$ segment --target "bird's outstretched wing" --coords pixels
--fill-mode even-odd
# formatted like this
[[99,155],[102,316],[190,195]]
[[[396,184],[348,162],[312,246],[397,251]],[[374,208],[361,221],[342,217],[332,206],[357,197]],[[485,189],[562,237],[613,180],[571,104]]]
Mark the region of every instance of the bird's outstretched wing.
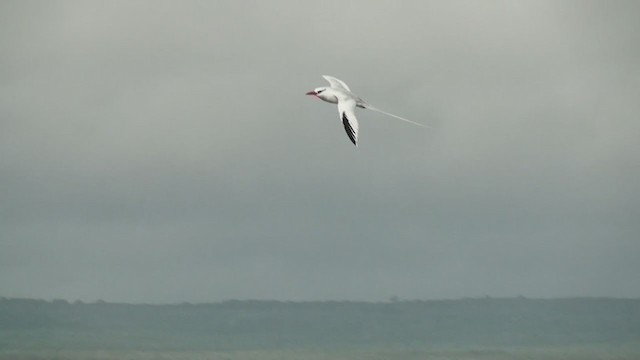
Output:
[[351,91],[347,84],[343,82],[343,81],[331,76],[327,75],[326,75],[321,76],[328,81],[330,83],[331,87],[341,88],[350,92],[352,92]]
[[354,112],[356,105],[355,100],[351,99],[346,99],[338,101],[338,108],[339,114],[345,130],[349,138],[353,144],[357,147],[358,137],[359,124]]

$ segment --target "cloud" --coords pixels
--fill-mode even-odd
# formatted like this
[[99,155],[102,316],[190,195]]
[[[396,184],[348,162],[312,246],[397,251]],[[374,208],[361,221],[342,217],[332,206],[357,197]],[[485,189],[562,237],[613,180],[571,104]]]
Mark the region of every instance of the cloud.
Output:
[[[0,295],[149,302],[206,301],[234,298],[337,299],[437,298],[471,296],[640,296],[640,288],[632,286],[639,267],[629,254],[637,253],[639,202],[638,88],[637,27],[630,4],[584,3],[574,8],[551,2],[424,4],[374,4],[362,2],[283,3],[277,8],[263,3],[69,2],[33,6],[26,3],[3,3],[0,42],[6,54],[0,61],[0,167],[3,179],[0,189]],[[435,127],[425,131],[372,112],[360,111],[361,147],[354,149],[343,132],[334,107],[304,97],[305,92],[323,83],[322,73],[343,78],[355,92],[378,107]]]

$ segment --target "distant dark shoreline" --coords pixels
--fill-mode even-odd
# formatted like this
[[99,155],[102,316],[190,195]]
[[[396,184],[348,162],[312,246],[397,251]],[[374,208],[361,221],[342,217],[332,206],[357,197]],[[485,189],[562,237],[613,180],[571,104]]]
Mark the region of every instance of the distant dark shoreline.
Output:
[[290,300],[268,299],[228,299],[216,301],[196,302],[187,301],[169,302],[133,302],[104,300],[100,299],[96,300],[65,299],[61,298],[52,298],[46,299],[40,298],[22,297],[0,296],[0,302],[5,301],[16,301],[33,302],[79,304],[92,305],[90,304],[129,305],[162,306],[206,306],[243,303],[244,304],[319,304],[334,303],[357,304],[386,304],[409,303],[430,303],[453,302],[482,301],[572,301],[580,300],[591,301],[611,300],[616,301],[640,301],[640,297],[636,298],[632,297],[588,296],[552,297],[554,298],[517,296],[509,297],[493,297],[489,296],[435,299],[406,299],[382,300],[378,301],[370,300],[340,300],[334,299],[318,300]]
[[490,298],[445,300],[374,302],[329,301],[297,302],[254,300],[235,300],[206,304],[168,304],[164,305],[68,302],[64,300],[0,299],[0,349],[200,349],[204,350],[295,349],[364,349],[378,347],[424,348],[443,347],[484,347],[602,345],[629,344],[640,347],[640,299],[586,298],[544,299],[521,298]]

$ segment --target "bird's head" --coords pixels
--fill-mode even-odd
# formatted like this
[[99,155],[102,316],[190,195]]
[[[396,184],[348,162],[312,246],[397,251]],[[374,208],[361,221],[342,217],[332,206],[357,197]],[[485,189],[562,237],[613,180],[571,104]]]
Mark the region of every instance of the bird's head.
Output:
[[320,94],[326,90],[326,88],[324,87],[320,87],[316,88],[312,91],[306,93],[306,95],[310,95],[318,97],[320,97]]

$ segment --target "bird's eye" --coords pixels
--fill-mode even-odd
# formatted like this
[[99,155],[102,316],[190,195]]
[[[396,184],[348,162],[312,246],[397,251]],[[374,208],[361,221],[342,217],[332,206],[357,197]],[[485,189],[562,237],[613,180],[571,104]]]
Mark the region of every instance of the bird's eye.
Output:
[[323,92],[324,90],[325,89],[321,89],[317,91],[317,94],[319,94]]

